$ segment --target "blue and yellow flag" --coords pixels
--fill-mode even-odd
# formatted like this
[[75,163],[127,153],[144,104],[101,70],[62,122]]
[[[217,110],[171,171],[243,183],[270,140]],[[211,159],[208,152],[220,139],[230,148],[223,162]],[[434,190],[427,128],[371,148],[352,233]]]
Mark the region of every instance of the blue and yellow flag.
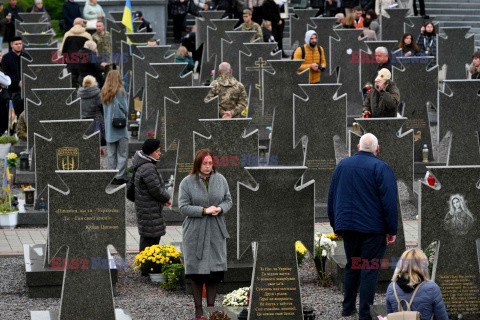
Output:
[[9,171],[7,157],[5,157],[5,161],[4,172],[3,176],[2,189],[8,194],[10,194],[10,186],[9,181],[11,180],[12,176]]
[[16,123],[17,119],[14,108],[12,100],[10,100],[9,103],[9,113],[8,122],[10,130],[13,130],[14,124]]
[[[125,25],[126,29],[126,33],[133,33],[133,24],[132,11],[131,2],[130,0],[126,0],[126,2],[123,14],[122,20],[122,24]],[[127,36],[127,42],[130,43],[132,43],[130,41]]]

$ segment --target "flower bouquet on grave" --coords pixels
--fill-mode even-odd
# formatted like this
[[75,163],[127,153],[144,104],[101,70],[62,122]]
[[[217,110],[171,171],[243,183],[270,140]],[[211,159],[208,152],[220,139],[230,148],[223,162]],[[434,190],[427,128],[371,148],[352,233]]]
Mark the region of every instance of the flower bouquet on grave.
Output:
[[174,246],[162,245],[155,245],[146,248],[136,256],[134,264],[135,265],[134,270],[140,269],[143,274],[163,274],[168,281],[170,278],[170,282],[169,286],[175,286],[180,280],[181,276],[180,272],[183,272],[184,268],[183,264],[180,258],[181,252],[177,250]]
[[298,267],[301,267],[303,263],[305,256],[307,253],[308,252],[304,245],[301,242],[297,241],[296,243],[296,247],[297,261]]
[[250,287],[244,287],[233,291],[227,294],[224,298],[223,305],[226,306],[248,306],[249,301]]
[[325,285],[328,277],[326,271],[326,261],[328,257],[330,262],[330,268],[331,266],[331,259],[330,259],[334,252],[334,250],[337,246],[337,243],[331,239],[333,236],[324,234],[318,232],[315,236],[315,258],[314,258],[317,274],[320,280],[322,285]]
[[9,153],[7,157],[7,163],[9,168],[14,168],[18,165],[19,159],[16,153]]

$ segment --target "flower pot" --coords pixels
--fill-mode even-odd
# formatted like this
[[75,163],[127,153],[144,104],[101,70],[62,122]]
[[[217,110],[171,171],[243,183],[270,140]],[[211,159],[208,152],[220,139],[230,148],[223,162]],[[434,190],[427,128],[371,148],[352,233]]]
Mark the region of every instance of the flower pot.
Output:
[[0,144],[0,158],[4,158],[3,159],[10,153],[11,143],[7,143],[5,144]]
[[152,282],[157,283],[162,283],[166,282],[166,276],[160,273],[150,273],[149,276]]
[[14,228],[17,226],[18,222],[18,211],[14,211],[16,212],[2,213],[0,213],[0,227],[5,228]]

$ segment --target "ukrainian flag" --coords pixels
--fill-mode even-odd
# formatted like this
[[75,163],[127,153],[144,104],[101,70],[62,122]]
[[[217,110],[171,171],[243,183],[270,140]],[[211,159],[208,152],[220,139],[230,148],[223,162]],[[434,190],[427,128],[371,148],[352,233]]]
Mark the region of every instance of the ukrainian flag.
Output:
[[[129,0],[127,0],[125,6],[123,15],[122,20],[122,24],[125,25],[126,29],[126,33],[133,33],[133,25],[132,12],[131,1]],[[127,42],[130,43],[130,41],[127,37]]]
[[10,187],[9,180],[11,180],[12,176],[9,171],[7,157],[5,157],[5,164],[3,178],[2,185],[2,189],[8,194],[10,194]]

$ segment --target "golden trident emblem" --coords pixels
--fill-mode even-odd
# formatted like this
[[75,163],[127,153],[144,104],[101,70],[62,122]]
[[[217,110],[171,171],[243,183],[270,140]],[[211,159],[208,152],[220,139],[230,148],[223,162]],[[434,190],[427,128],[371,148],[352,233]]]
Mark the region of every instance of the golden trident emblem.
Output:
[[79,168],[79,149],[77,148],[67,147],[63,147],[56,150],[57,158],[57,169],[60,170],[78,170]]

